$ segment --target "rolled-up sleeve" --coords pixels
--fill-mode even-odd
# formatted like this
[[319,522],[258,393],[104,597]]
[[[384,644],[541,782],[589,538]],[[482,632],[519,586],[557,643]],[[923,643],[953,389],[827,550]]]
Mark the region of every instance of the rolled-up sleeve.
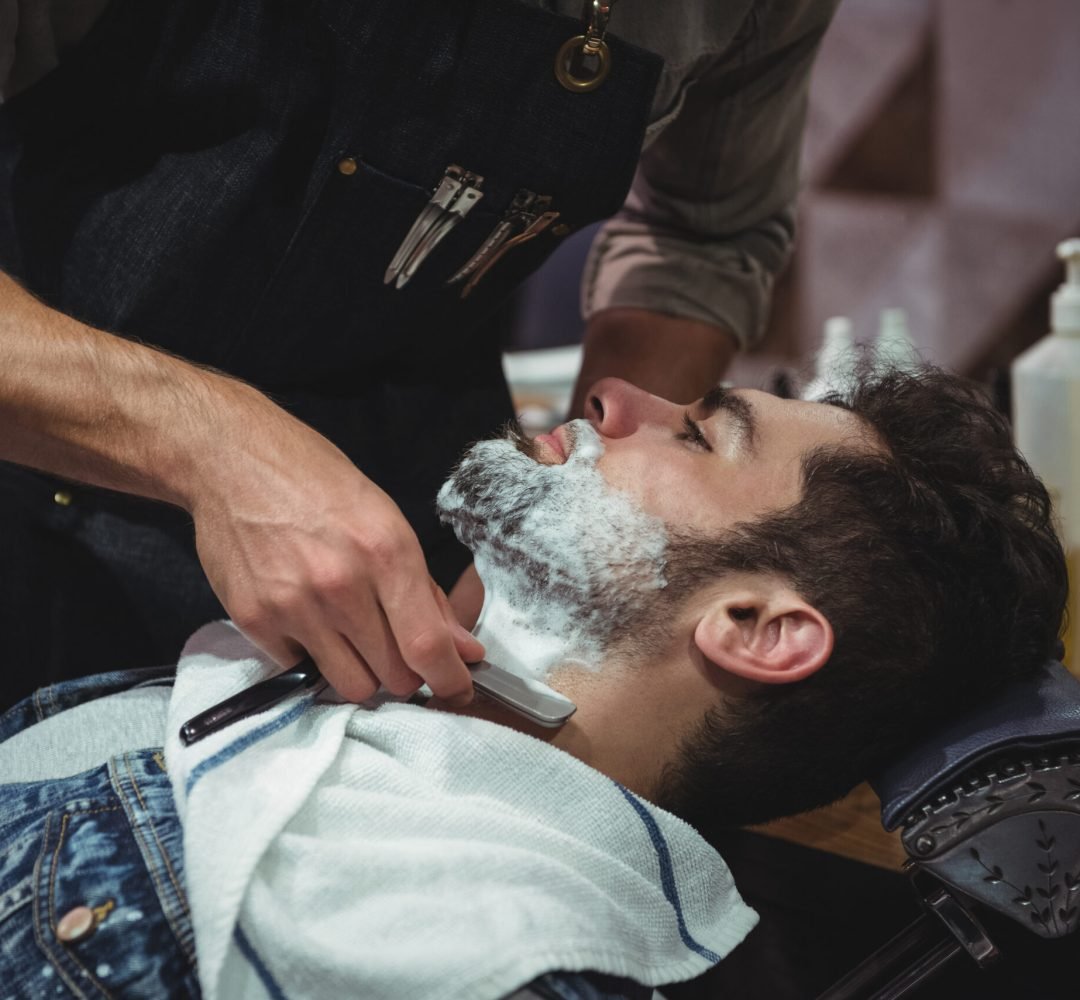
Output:
[[732,49],[703,63],[687,88],[681,112],[644,153],[624,208],[601,229],[591,249],[583,281],[583,310],[586,316],[607,308],[634,307],[714,324],[730,330],[744,347],[755,343],[764,332],[772,284],[790,256],[794,237],[800,151],[812,62],[838,0],[755,4]]

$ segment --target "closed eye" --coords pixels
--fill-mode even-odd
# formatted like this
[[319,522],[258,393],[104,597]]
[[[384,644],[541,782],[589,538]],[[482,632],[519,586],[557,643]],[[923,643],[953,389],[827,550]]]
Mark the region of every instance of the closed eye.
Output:
[[697,423],[693,421],[688,413],[684,413],[683,420],[684,431],[675,435],[676,439],[690,442],[709,452],[713,450]]

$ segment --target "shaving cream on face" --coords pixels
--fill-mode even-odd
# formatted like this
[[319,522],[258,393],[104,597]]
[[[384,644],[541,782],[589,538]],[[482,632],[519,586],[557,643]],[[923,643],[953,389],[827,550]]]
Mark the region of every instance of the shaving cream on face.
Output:
[[475,632],[493,663],[521,676],[544,681],[555,666],[573,662],[598,670],[606,648],[646,610],[656,590],[663,587],[667,536],[662,520],[643,511],[628,494],[609,487],[597,466],[604,444],[588,421],[578,419],[565,426],[573,444],[563,465],[541,465],[506,439],[486,441],[473,446],[442,488],[437,501],[440,516],[473,552],[476,568],[485,588],[485,603]]

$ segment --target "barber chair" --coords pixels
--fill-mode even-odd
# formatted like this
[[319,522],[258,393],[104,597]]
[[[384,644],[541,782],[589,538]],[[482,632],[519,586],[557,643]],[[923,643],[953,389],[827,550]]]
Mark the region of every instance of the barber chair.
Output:
[[987,970],[1002,954],[984,925],[990,913],[1004,914],[1042,939],[1062,938],[1080,928],[1080,683],[1057,662],[1050,662],[1030,681],[1015,683],[962,719],[934,733],[870,782],[882,801],[882,822],[887,831],[903,826],[901,840],[909,856],[904,868],[924,905],[922,914],[817,1000],[885,1000],[918,995],[932,977],[954,960],[973,962]]

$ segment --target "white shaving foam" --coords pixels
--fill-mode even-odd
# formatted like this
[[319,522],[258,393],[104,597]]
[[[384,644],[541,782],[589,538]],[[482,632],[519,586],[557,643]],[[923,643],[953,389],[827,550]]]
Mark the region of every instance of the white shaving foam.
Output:
[[668,539],[662,520],[643,511],[628,494],[609,487],[596,465],[605,448],[589,421],[577,420],[566,425],[572,442],[570,455],[563,465],[543,465],[522,453],[507,439],[475,444],[439,493],[438,504],[440,515],[473,552],[476,568],[485,588],[485,603],[474,634],[485,645],[489,661],[523,677],[544,681],[556,665],[574,662],[598,670],[607,648],[635,620],[657,589],[665,586],[664,569]]

